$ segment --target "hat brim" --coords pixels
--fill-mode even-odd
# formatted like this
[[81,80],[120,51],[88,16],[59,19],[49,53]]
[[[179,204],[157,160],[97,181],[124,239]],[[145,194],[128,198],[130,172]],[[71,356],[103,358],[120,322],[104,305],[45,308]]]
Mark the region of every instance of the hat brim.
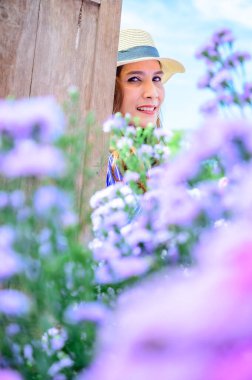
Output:
[[172,76],[173,75],[177,73],[181,73],[185,72],[185,67],[178,61],[170,58],[154,57],[143,57],[141,58],[137,58],[128,60],[120,61],[117,62],[117,67],[127,64],[131,63],[140,62],[148,60],[156,60],[160,62],[161,64],[162,70],[164,73],[162,80],[163,83],[167,82]]

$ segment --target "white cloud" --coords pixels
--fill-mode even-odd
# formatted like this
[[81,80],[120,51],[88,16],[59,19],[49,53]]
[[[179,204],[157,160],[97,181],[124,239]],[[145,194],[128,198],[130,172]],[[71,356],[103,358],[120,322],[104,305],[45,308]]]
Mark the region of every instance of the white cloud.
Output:
[[238,23],[248,28],[252,29],[252,22],[251,24],[252,16],[252,2],[249,0],[210,0],[212,1],[206,0],[193,0],[193,4],[195,7],[205,19],[220,20],[220,19]]

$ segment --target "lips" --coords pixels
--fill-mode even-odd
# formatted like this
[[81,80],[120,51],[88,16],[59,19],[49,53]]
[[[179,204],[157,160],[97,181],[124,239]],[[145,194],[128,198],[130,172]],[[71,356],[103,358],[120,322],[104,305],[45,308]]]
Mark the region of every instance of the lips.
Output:
[[141,112],[148,113],[146,114],[151,114],[155,113],[155,112],[157,108],[157,106],[153,105],[145,105],[137,107],[137,110]]

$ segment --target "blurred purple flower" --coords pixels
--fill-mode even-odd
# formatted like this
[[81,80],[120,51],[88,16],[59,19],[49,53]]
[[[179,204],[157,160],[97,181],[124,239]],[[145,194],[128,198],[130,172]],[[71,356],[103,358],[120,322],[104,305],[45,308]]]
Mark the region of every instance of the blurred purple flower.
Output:
[[15,323],[13,323],[9,324],[6,328],[6,334],[10,335],[8,336],[13,336],[17,334],[21,331],[21,329],[19,325]]
[[149,270],[152,260],[148,257],[121,257],[123,258],[111,260],[109,263],[110,268],[111,268],[113,273],[115,274],[118,279],[123,280],[132,277],[139,276],[145,273]]
[[14,275],[22,271],[23,267],[21,259],[17,254],[9,249],[7,249],[3,250],[0,246],[0,281],[2,281],[10,278]]
[[201,104],[200,110],[203,114],[210,115],[216,115],[218,111],[218,103],[216,99],[212,99],[207,101],[202,105]]
[[[251,225],[250,221],[245,229],[241,225],[234,228],[215,231],[203,241],[199,248],[200,260],[208,259],[213,262],[209,265],[203,264],[187,272],[179,270],[159,273],[150,281],[122,294],[119,298],[117,309],[101,330],[98,357],[89,371],[83,374],[79,379],[115,380],[124,379],[151,380],[155,377],[164,380],[170,378],[178,380],[226,379],[226,377],[219,378],[218,374],[227,374],[228,364],[232,365],[234,358],[233,352],[238,353],[235,379],[240,379],[238,367],[245,369],[243,373],[252,374],[252,367],[249,360],[241,360],[242,353],[248,353],[251,358],[251,343],[252,329],[251,325],[252,311],[251,292],[252,288],[251,271]],[[239,229],[241,234],[237,237]]]
[[29,298],[27,296],[21,292],[17,290],[9,289],[0,289],[0,313],[2,313],[8,316],[19,316],[25,314],[29,312],[31,306],[31,302]]
[[108,133],[112,131],[113,130],[119,130],[124,129],[127,125],[125,118],[119,113],[118,113],[111,116],[110,117],[103,125],[103,131]]
[[232,77],[229,71],[227,70],[222,69],[217,73],[215,75],[211,80],[210,83],[210,87],[211,87],[215,90],[219,90],[224,88],[227,87],[232,80]]
[[65,121],[63,113],[53,97],[39,97],[35,98],[30,98],[18,100],[0,100],[0,132],[6,132],[15,139],[25,139],[34,138],[38,141],[43,142],[51,142],[58,138],[62,133],[65,127]]
[[48,145],[39,145],[31,140],[20,140],[13,149],[1,157],[0,161],[1,163],[1,174],[9,178],[18,177],[26,177],[33,176],[38,177],[49,176],[56,177],[63,174],[65,167],[65,162],[64,157],[60,150]]
[[139,173],[130,171],[127,171],[125,174],[123,179],[125,183],[127,183],[131,181],[137,182],[138,181],[140,177]]
[[33,354],[33,347],[29,344],[25,344],[23,351],[24,352],[24,356],[28,362],[29,361],[31,363],[35,362],[34,361]]
[[97,261],[101,261],[116,258],[120,256],[120,249],[117,247],[115,245],[112,238],[108,238],[109,241],[104,241],[97,239],[95,239],[89,244],[89,248],[92,250],[94,258]]
[[8,368],[2,369],[0,367],[0,379],[3,380],[21,380],[24,378],[21,375],[21,374],[14,370]]
[[212,41],[215,45],[219,45],[227,43],[232,44],[235,39],[235,38],[232,31],[231,30],[226,28],[222,28],[214,33],[212,37]]
[[152,258],[148,257],[138,257],[126,256],[124,257],[107,260],[107,262],[100,266],[96,270],[96,278],[97,282],[101,284],[112,283],[120,282],[130,278],[140,276],[147,272],[150,268],[152,263]]
[[5,250],[7,251],[11,249],[13,242],[14,244],[15,234],[16,236],[14,228],[9,225],[3,225],[1,226],[0,227],[0,249],[4,251]]
[[235,68],[239,65],[244,63],[246,61],[251,59],[251,55],[247,52],[239,52],[239,51],[233,53],[227,57],[224,63],[224,67],[227,69],[231,68]]
[[11,207],[16,208],[14,209],[20,208],[24,206],[25,199],[25,195],[23,191],[21,190],[16,190],[10,193],[10,203]]
[[222,92],[217,95],[217,100],[221,105],[225,106],[230,105],[234,103],[234,99],[232,95],[228,93],[227,93]]
[[52,327],[45,332],[42,337],[42,346],[43,348],[49,356],[54,355],[56,351],[60,351],[64,346],[67,340],[68,336],[68,335],[65,329],[61,328]]
[[2,207],[2,209],[8,206],[9,202],[9,196],[7,192],[1,191],[0,192],[0,210]]
[[[230,223],[223,228],[212,231],[205,232],[201,237],[201,239],[195,251],[195,255],[198,259],[205,270],[219,270],[219,268],[225,268],[232,274],[232,281],[229,281],[230,292],[232,293],[233,297],[237,296],[241,298],[252,293],[252,257],[251,253],[252,247],[252,242],[251,231],[252,225],[250,220],[240,219],[238,222]],[[205,255],[201,255],[203,251]]]
[[245,82],[242,96],[242,100],[247,103],[251,105],[252,101],[252,83],[246,83]]
[[66,212],[70,211],[71,207],[71,200],[68,194],[64,191],[52,185],[48,185],[46,186],[42,186],[37,189],[34,195],[33,205],[36,213],[40,216],[44,216],[49,214],[52,212],[56,212],[62,214],[66,213]]
[[66,356],[62,358],[59,361],[52,364],[48,371],[48,374],[54,378],[61,370],[67,368],[72,367],[74,363],[72,359],[70,357]]
[[210,63],[215,61],[219,59],[219,54],[214,43],[210,42],[208,43],[196,51],[195,56],[198,59],[202,59],[206,60],[207,63]]
[[108,309],[103,305],[97,302],[83,302],[78,304],[70,305],[65,312],[64,317],[67,323],[76,324],[83,322],[89,321],[90,322],[99,323],[103,322],[106,317],[108,313]]
[[210,82],[211,80],[214,75],[215,74],[209,71],[204,76],[200,78],[197,84],[198,88],[201,89],[205,88],[210,87]]
[[[147,248],[148,246],[152,246],[152,244],[154,237],[152,232],[147,230],[146,228],[141,228],[141,226],[137,225],[135,227],[127,233],[126,238],[127,243],[130,244],[130,245],[132,248],[139,245],[139,244],[143,245]],[[147,249],[147,251],[150,251],[150,249]]]
[[[190,156],[194,156],[194,161],[196,164],[200,160],[207,159],[212,156],[218,154],[222,164],[228,172],[239,164],[244,164],[244,161],[249,159],[252,148],[252,140],[251,127],[250,123],[240,119],[234,119],[233,121],[227,122],[217,118],[213,118],[206,121],[204,127],[197,130],[193,139],[194,149],[187,153],[188,159],[190,159]],[[206,141],[204,145],[201,144],[202,141]]]
[[246,380],[251,379],[252,375],[252,361],[251,359],[252,355],[252,351],[251,342],[247,341],[242,344],[235,346],[229,350],[223,350],[219,356],[215,357],[204,378],[204,380],[227,380],[225,379],[234,380]]
[[[158,198],[160,195],[159,201],[159,205],[158,210],[155,210],[155,216],[152,227],[154,228],[154,231],[162,230],[170,225],[178,224],[179,225],[190,225],[191,221],[198,213],[198,208],[197,204],[185,185],[169,185],[167,182],[166,187],[163,187],[166,181],[165,178],[157,185],[160,189],[160,194],[157,194]],[[143,210],[145,207],[145,202],[148,202],[148,196],[145,200],[144,196],[142,204]],[[155,234],[152,239],[155,240]],[[155,188],[154,193],[155,195]]]

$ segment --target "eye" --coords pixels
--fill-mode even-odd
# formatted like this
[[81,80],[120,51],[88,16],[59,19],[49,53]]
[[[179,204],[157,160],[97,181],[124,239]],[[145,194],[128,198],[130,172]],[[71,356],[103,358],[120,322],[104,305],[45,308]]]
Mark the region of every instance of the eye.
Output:
[[135,76],[133,76],[129,78],[128,81],[129,82],[136,82],[140,81],[140,78]]
[[160,76],[154,76],[153,79],[153,81],[157,82],[161,82],[162,81],[162,77]]

